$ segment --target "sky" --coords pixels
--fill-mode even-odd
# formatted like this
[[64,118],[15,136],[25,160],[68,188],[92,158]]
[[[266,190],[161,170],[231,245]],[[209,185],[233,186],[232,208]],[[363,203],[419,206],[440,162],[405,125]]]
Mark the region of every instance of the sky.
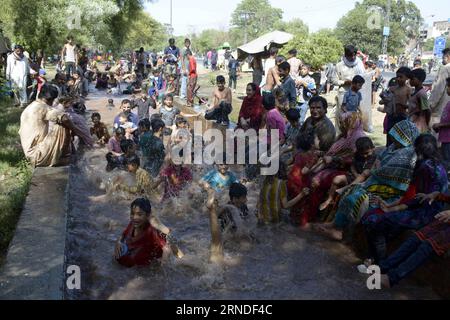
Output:
[[[213,28],[216,29],[229,29],[230,25],[231,15],[237,5],[242,0],[173,0],[173,26],[175,35],[187,35],[195,32],[198,33],[205,29]],[[338,20],[350,10],[354,8],[355,0],[316,0],[312,1],[296,0],[269,0],[272,6],[283,9],[283,20],[288,21],[294,18],[301,18],[309,27],[310,31],[314,32],[322,28],[334,28]],[[427,23],[438,21],[446,20],[450,18],[450,0],[412,0],[421,11],[422,15]],[[170,22],[170,0],[155,0],[155,3],[146,3],[146,9],[155,19],[164,24]]]

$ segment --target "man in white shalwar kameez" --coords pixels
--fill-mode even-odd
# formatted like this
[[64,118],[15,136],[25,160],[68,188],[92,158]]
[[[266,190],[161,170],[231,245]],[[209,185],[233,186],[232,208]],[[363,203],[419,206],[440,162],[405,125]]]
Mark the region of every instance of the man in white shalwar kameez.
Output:
[[6,77],[8,81],[10,81],[12,89],[15,95],[16,99],[16,105],[26,106],[28,101],[26,89],[27,89],[27,79],[29,72],[29,68],[28,59],[23,55],[24,50],[22,46],[16,45],[13,52],[8,56],[7,61]]

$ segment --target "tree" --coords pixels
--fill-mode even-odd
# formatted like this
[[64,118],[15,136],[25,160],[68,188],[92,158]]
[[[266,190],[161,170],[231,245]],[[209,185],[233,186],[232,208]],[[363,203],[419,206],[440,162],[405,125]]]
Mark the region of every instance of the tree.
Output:
[[313,69],[320,69],[324,64],[332,62],[333,63],[338,61],[343,52],[343,46],[339,39],[333,35],[330,30],[324,29],[310,35],[298,34],[290,42],[286,44],[280,54],[286,55],[290,49],[296,48],[298,52],[298,56],[303,62],[311,65]]
[[282,31],[293,34],[294,35],[300,35],[298,34],[308,35],[309,31],[309,30],[308,26],[299,18],[295,18],[288,22],[282,21],[277,21],[274,25],[274,29],[277,30]]
[[[384,17],[386,16],[387,8],[387,0],[363,0],[362,3],[357,2],[354,8],[338,21],[336,30],[336,34],[341,41],[345,44],[353,44],[363,51],[373,56],[377,56],[381,53],[383,36]],[[418,36],[419,28],[423,20],[417,7],[414,3],[403,0],[392,0],[390,19],[390,34],[388,40],[388,53],[392,55],[398,55],[402,53],[408,42]]]
[[85,0],[38,0],[31,2],[27,0],[4,0],[3,4],[5,9],[0,15],[6,35],[11,38],[13,42],[22,44],[30,51],[35,51],[39,49],[50,52],[58,52],[61,48],[67,35],[71,34],[76,38],[76,42],[85,45],[92,45],[105,42],[105,39],[111,38],[111,34],[104,20],[118,12],[118,8],[112,0],[99,0],[95,1]]
[[136,15],[131,23],[131,27],[129,33],[125,37],[123,47],[126,48],[137,49],[143,46],[145,49],[154,48],[162,48],[166,39],[164,28],[164,26],[154,19],[147,13],[143,11],[139,11]]
[[230,31],[233,42],[237,42],[236,46],[244,43],[244,33],[247,32],[248,36],[248,42],[264,34],[273,30],[276,23],[281,21],[283,12],[281,9],[272,7],[268,0],[243,0],[236,8],[232,15],[231,23],[234,27]]
[[222,30],[212,29],[208,29],[202,31],[199,35],[195,35],[191,40],[192,40],[193,49],[198,52],[203,53],[210,49],[215,48],[217,49],[220,46],[225,42],[229,40],[229,36],[228,32]]

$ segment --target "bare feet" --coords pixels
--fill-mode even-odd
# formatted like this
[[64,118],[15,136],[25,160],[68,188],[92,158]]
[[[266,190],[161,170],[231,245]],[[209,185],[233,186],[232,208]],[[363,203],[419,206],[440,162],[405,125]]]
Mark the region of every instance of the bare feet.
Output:
[[334,228],[318,228],[317,231],[318,231],[322,234],[334,240],[341,241],[342,241],[343,237],[343,232]]
[[306,231],[311,231],[312,229],[312,225],[310,223],[306,223],[305,225],[298,227],[301,229],[299,230]]
[[330,222],[326,223],[319,223],[313,224],[313,229],[318,230],[329,229],[334,227],[334,222]]
[[333,199],[330,197],[328,197],[326,201],[322,203],[319,207],[319,210],[322,211],[326,209],[332,202]]

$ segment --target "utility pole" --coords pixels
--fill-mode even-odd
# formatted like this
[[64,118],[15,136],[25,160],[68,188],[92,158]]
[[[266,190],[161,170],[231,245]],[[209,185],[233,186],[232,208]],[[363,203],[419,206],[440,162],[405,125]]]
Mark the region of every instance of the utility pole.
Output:
[[172,37],[173,34],[173,0],[170,0],[170,33]]
[[244,43],[247,43],[248,39],[248,26],[247,24],[248,20],[252,14],[251,12],[242,11],[240,14],[241,19],[245,20],[244,21]]
[[391,0],[387,0],[387,7],[385,20],[385,24],[383,30],[383,38],[382,51],[383,55],[386,55],[387,53],[388,40],[390,32],[390,22],[391,4]]

